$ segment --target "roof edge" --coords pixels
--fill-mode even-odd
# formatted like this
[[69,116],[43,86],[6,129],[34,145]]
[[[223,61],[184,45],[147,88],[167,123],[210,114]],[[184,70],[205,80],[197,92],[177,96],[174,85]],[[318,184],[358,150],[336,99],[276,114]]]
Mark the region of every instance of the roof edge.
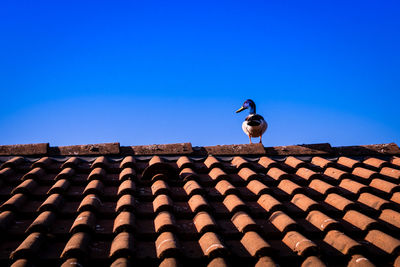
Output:
[[55,156],[116,155],[222,155],[255,155],[278,156],[301,155],[305,156],[320,155],[324,155],[339,156],[343,155],[352,156],[375,155],[400,155],[400,149],[397,144],[393,143],[368,145],[332,147],[329,143],[311,144],[304,144],[285,146],[264,147],[262,144],[240,144],[192,147],[192,143],[159,144],[135,146],[120,146],[120,143],[107,143],[80,145],[64,146],[49,146],[49,143],[26,144],[10,145],[0,145],[0,156],[11,156],[18,155],[25,156],[29,155],[36,156]]

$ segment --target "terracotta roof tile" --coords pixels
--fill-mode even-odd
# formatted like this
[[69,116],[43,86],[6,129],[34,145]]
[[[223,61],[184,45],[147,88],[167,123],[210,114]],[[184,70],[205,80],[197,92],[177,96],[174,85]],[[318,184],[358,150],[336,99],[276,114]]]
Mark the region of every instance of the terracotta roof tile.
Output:
[[30,258],[34,255],[38,253],[42,244],[43,244],[45,238],[44,234],[36,232],[31,234],[10,254],[10,259],[15,259],[24,257],[25,258]]
[[355,210],[351,210],[347,211],[343,218],[343,220],[344,220],[363,231],[378,227],[378,225],[377,221]]
[[326,232],[335,229],[340,229],[341,227],[338,221],[337,221],[333,219],[321,212],[317,210],[312,210],[314,211],[309,212],[306,218],[307,222],[308,221],[320,230]]
[[318,253],[318,249],[315,243],[308,239],[298,232],[294,231],[289,231],[284,237],[282,241],[292,250],[299,255],[300,255],[305,257],[311,255],[315,255]]
[[400,247],[400,240],[393,238],[393,237],[378,230],[373,230],[369,231],[365,238],[365,240],[369,242],[386,252],[386,253],[395,255],[398,254]]
[[219,256],[225,255],[227,253],[227,249],[221,241],[217,234],[216,234],[212,232],[207,232],[203,234],[199,240],[199,243],[204,254],[206,256],[213,258]]
[[[129,266],[134,264],[146,266],[207,265],[275,266],[275,262],[283,266],[348,266],[376,264],[386,266],[393,265],[400,251],[398,236],[400,232],[400,162],[396,164],[400,150],[395,144],[332,148],[327,144],[310,147],[306,145],[266,148],[261,145],[198,147],[185,151],[186,145],[125,147],[113,144],[107,151],[88,146],[50,147],[37,154],[37,150],[20,154],[15,153],[17,147],[8,146],[0,157],[0,227],[3,235],[0,239],[0,266],[19,265],[94,265]],[[41,241],[36,245],[34,239],[28,239],[33,234],[40,235]]]
[[201,210],[207,210],[209,209],[209,205],[205,198],[201,195],[194,194],[189,200],[188,203],[192,212],[196,213]]
[[90,237],[88,233],[82,232],[77,232],[69,239],[64,249],[61,254],[61,258],[81,257],[82,258],[86,256],[88,252],[88,249],[90,241]]
[[170,232],[164,232],[160,234],[155,242],[157,255],[158,258],[162,259],[175,256],[179,254],[179,247],[178,242],[174,234]]
[[125,167],[127,168],[124,168],[121,172],[119,176],[119,180],[124,181],[124,180],[133,179],[136,177],[136,173],[134,169],[129,167]]
[[212,232],[216,231],[217,227],[217,225],[214,220],[210,215],[208,212],[205,212],[203,211],[196,214],[193,220],[195,226],[198,232],[198,233],[202,234],[206,232]]
[[131,168],[135,168],[136,161],[134,157],[132,156],[126,156],[121,162],[119,167],[120,169]]
[[392,158],[391,161],[392,164],[398,166],[400,166],[400,157],[396,157],[396,156]]
[[271,247],[257,232],[251,231],[247,231],[243,236],[241,240],[241,242],[246,249],[250,254],[251,256],[255,257],[259,257],[263,256],[270,255],[272,251]]
[[336,230],[332,230],[327,233],[327,234],[324,239],[325,242],[345,255],[350,255],[358,252],[362,249],[362,245],[341,232]]
[[121,232],[116,236],[112,242],[109,256],[110,258],[125,257],[130,257],[134,252],[134,246],[133,237],[132,233],[126,232]]
[[269,220],[279,231],[284,233],[289,231],[294,230],[297,228],[297,223],[291,218],[283,212],[281,211],[276,211],[270,216]]

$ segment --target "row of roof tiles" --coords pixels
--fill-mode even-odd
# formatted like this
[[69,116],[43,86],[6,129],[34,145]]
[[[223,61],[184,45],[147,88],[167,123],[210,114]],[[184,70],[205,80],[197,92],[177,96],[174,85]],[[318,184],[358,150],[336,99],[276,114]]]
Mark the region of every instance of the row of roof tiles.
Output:
[[[0,209],[0,225],[4,231],[21,215],[34,220],[26,228],[25,238],[9,255],[15,266],[34,257],[48,240],[54,224],[58,216],[62,216],[64,206],[74,200],[76,209],[73,213],[76,217],[69,230],[67,242],[59,256],[65,264],[85,262],[93,248],[93,240],[97,239],[102,227],[98,220],[112,219],[113,225],[108,256],[113,264],[124,264],[140,252],[149,255],[153,253],[139,250],[152,243],[152,248],[161,265],[175,263],[182,259],[182,255],[190,254],[208,258],[208,264],[228,264],[226,255],[245,255],[261,266],[275,263],[274,253],[284,246],[297,255],[300,262],[323,266],[323,258],[319,257],[327,245],[350,259],[349,265],[360,262],[372,264],[366,257],[366,251],[374,251],[372,260],[385,259],[387,264],[399,262],[400,241],[394,237],[400,231],[398,188],[400,176],[398,157],[393,157],[388,161],[372,157],[359,161],[346,157],[341,157],[334,161],[314,156],[309,163],[294,157],[288,157],[281,162],[265,157],[249,160],[238,156],[227,162],[211,156],[197,162],[186,156],[179,157],[176,161],[168,162],[157,156],[142,162],[129,155],[119,162],[112,162],[105,157],[96,158],[91,164],[73,157],[61,163],[47,157],[42,158],[30,165],[25,158],[13,157],[0,166],[0,178],[11,197],[7,199],[6,194],[0,195],[6,198]],[[38,195],[40,206],[24,215],[23,207],[39,187],[45,187],[48,194]],[[139,222],[146,220],[153,225],[146,236],[144,229],[138,229]],[[68,193],[71,186],[79,186],[85,189],[73,198]],[[106,203],[104,188],[116,188],[110,194]],[[270,224],[275,234],[268,235],[266,224]],[[236,230],[228,231],[225,224],[229,221]],[[104,213],[107,205],[111,211],[108,215]],[[75,179],[79,174],[83,176],[82,180]],[[43,179],[47,174],[52,179]],[[310,225],[315,226],[314,230],[310,231]],[[143,204],[149,208],[140,209]]]

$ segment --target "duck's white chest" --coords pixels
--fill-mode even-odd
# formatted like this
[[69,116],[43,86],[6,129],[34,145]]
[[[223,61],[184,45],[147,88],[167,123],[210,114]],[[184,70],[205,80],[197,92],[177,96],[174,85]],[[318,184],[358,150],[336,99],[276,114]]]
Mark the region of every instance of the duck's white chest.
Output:
[[264,134],[268,127],[268,125],[266,121],[264,120],[262,120],[260,124],[261,125],[253,126],[248,125],[248,121],[244,121],[242,124],[242,128],[243,130],[246,134],[247,135],[251,137],[258,137]]

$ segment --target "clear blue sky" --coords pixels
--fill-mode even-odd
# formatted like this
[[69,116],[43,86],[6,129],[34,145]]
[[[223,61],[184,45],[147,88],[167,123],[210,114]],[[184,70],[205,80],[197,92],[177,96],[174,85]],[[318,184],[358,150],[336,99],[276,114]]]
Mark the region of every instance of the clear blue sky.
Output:
[[241,124],[247,114],[233,112],[249,97],[257,103],[257,111],[266,118],[269,128],[263,138],[266,146],[326,142],[336,145],[354,145],[393,142],[400,143],[400,1],[124,1],[33,1],[3,0],[0,4],[0,88],[1,94],[0,117],[0,144],[48,142],[52,145],[64,145],[109,142],[120,142],[125,145],[190,142],[194,145],[207,145],[247,143],[248,139],[241,130]]

